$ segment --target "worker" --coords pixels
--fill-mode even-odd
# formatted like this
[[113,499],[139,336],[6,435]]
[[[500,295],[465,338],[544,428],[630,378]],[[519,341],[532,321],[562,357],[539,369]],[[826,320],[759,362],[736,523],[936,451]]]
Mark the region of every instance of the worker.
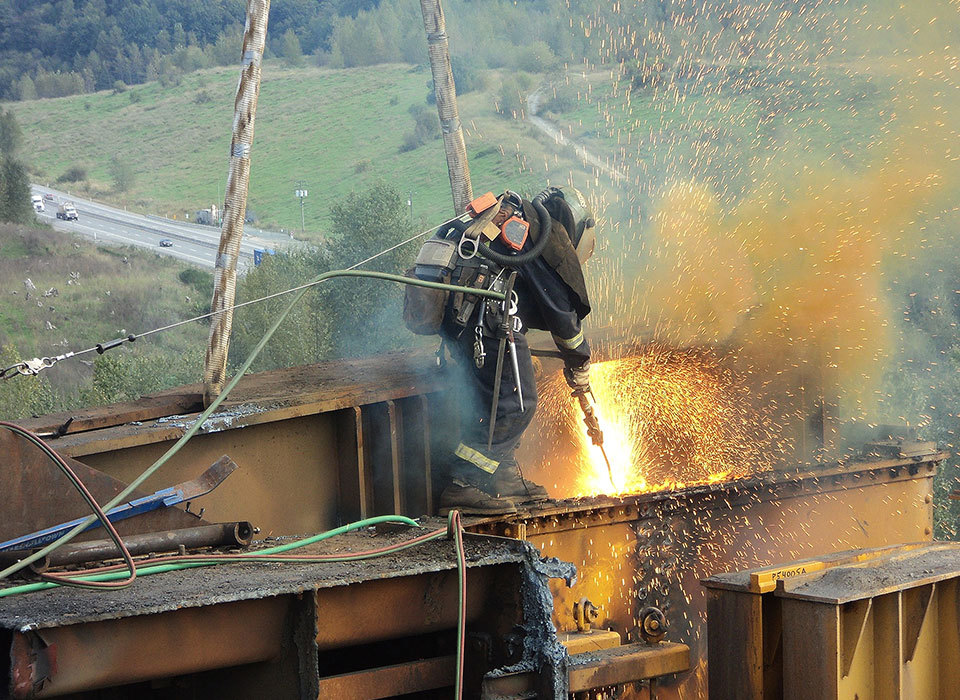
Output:
[[[441,513],[455,508],[466,514],[490,515],[515,513],[518,507],[548,500],[547,489],[524,476],[514,454],[536,411],[537,395],[533,364],[525,334],[530,328],[550,331],[565,364],[564,377],[573,391],[589,391],[590,348],[582,332],[581,321],[591,311],[578,252],[592,251],[594,221],[581,194],[571,188],[565,191],[549,188],[529,202],[509,190],[497,199],[489,194],[471,203],[472,225],[460,221],[438,235],[439,240],[456,242],[457,253],[447,263],[448,245],[441,253],[443,266],[454,284],[506,291],[511,298],[503,304],[462,293],[448,295],[439,331],[458,364],[460,385],[455,388],[461,408],[461,439],[455,450],[450,483],[440,495]],[[437,256],[425,255],[426,245],[417,263],[437,262]],[[542,221],[550,221],[549,233],[544,241]],[[427,268],[418,264],[418,277]]]

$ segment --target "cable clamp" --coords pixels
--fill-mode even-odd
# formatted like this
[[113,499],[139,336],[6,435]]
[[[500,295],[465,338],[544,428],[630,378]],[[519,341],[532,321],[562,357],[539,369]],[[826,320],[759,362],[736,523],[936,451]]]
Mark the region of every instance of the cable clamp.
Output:
[[46,358],[35,358],[23,361],[16,366],[16,371],[20,374],[26,376],[36,375],[42,370],[55,364],[55,358],[44,357]]
[[459,118],[453,118],[449,119],[444,119],[440,120],[441,130],[443,134],[451,134],[455,133],[461,129],[461,123]]
[[260,66],[262,57],[260,53],[252,49],[248,49],[243,53],[242,62],[242,67],[245,68],[251,65],[258,67]]
[[428,43],[433,44],[446,41],[448,40],[448,34],[444,31],[437,32],[427,32],[427,39]]

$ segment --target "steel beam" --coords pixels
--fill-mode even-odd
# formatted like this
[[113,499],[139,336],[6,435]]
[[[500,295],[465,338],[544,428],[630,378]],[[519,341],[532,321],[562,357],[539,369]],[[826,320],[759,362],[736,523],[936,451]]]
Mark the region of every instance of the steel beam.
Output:
[[[579,654],[574,654],[569,657],[567,668],[569,693],[574,693],[634,683],[690,669],[690,648],[685,644],[662,643],[657,645],[631,644]],[[534,697],[529,693],[535,693],[538,687],[538,674],[531,672],[501,675],[488,675],[483,682],[481,697],[487,700],[511,697]]]
[[268,660],[281,653],[290,597],[275,597],[197,608],[186,608],[165,613],[13,633],[11,652],[11,696],[15,698],[48,697],[146,680]]
[[440,657],[420,660],[322,678],[320,678],[318,699],[335,698],[342,700],[374,700],[441,688],[453,685],[456,665],[456,660],[454,654]]

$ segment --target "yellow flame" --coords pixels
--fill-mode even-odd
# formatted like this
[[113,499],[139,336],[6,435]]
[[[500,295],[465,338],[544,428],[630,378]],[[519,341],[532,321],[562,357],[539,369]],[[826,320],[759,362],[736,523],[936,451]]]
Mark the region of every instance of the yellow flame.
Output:
[[610,468],[609,472],[600,448],[589,443],[579,406],[557,380],[544,391],[544,404],[571,429],[577,473],[563,495],[620,495],[719,482],[771,467],[770,462],[776,453],[774,433],[763,413],[752,408],[735,375],[724,368],[718,357],[702,350],[677,350],[656,343],[640,349],[635,356],[593,364],[590,379]]

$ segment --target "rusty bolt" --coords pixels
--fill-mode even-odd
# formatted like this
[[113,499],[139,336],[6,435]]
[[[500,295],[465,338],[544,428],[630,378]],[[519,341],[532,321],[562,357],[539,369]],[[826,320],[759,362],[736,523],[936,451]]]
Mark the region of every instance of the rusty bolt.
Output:
[[667,625],[666,619],[662,611],[658,608],[652,606],[643,609],[640,613],[640,633],[643,639],[649,644],[658,644],[665,636]]

